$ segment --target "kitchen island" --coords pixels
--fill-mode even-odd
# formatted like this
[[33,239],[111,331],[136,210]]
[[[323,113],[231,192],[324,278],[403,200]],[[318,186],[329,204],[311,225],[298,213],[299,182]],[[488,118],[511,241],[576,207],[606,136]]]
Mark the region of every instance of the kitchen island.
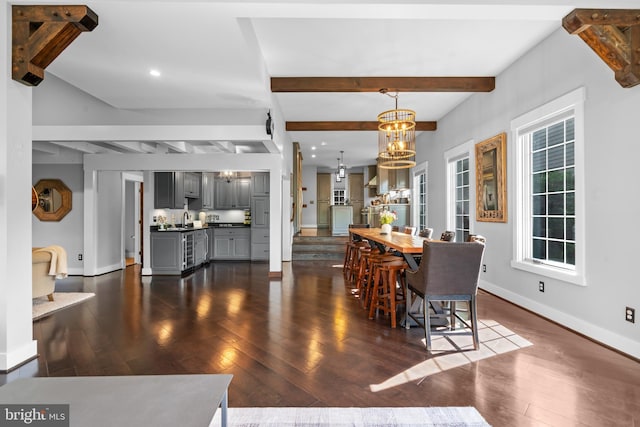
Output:
[[353,209],[351,205],[332,205],[331,207],[330,226],[332,235],[349,235],[349,226],[352,222],[353,214]]
[[151,261],[152,275],[187,275],[197,268],[213,260],[250,260],[251,239],[250,226],[246,224],[211,223],[202,228],[184,227],[170,227],[166,229],[160,229],[155,226],[151,228]]

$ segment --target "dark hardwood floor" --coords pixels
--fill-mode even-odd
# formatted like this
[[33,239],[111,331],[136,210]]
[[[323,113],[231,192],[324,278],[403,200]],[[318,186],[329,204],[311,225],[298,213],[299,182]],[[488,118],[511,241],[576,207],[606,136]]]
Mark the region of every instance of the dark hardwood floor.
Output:
[[398,385],[374,393],[370,388],[430,358],[421,343],[422,330],[391,329],[384,317],[370,321],[343,281],[341,266],[329,261],[285,263],[283,279],[269,281],[267,263],[213,263],[188,277],[139,277],[139,266],[93,278],[72,277],[63,281],[58,290],[95,292],[97,297],[34,322],[34,338],[38,340],[39,358],[17,371],[14,376],[134,375],[200,373],[233,373],[229,397],[229,406],[474,406],[493,426],[640,426],[640,364],[482,291],[479,296],[479,319],[492,319],[532,342],[532,346],[461,366],[416,380],[401,381]]

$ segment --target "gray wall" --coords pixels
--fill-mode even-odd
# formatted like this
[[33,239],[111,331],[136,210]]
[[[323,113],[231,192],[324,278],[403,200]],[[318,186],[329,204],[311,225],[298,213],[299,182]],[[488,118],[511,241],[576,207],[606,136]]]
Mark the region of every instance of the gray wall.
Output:
[[[502,132],[507,132],[509,223],[472,222],[472,230],[488,238],[486,255],[487,273],[482,274],[482,287],[591,337],[640,358],[640,323],[632,324],[624,320],[625,305],[640,309],[640,287],[637,280],[637,243],[628,230],[640,215],[640,198],[633,185],[637,179],[637,158],[640,151],[637,129],[638,113],[640,106],[640,87],[624,89],[614,79],[613,73],[582,40],[559,29],[498,76],[495,90],[490,93],[474,95],[439,121],[437,133],[421,133],[418,145],[418,162],[428,161],[429,223],[438,232],[446,227],[446,175],[444,151],[471,140],[478,142]],[[514,236],[515,189],[514,142],[510,133],[510,120],[582,86],[586,87],[587,98],[585,106],[586,242],[586,287],[538,276],[511,267]],[[545,294],[538,291],[538,279],[546,282]]]
[[41,179],[60,179],[72,192],[72,209],[60,222],[42,221],[32,214],[32,247],[39,247],[54,245],[62,246],[67,251],[69,273],[82,275],[83,271],[83,262],[77,260],[78,254],[83,254],[83,221],[84,217],[83,196],[83,172],[82,165],[76,164],[34,164],[32,170],[33,186]]

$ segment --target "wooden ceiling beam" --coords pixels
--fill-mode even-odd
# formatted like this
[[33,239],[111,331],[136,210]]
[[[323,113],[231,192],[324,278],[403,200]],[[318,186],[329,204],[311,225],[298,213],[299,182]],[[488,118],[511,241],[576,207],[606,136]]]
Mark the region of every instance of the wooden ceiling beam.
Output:
[[[302,121],[294,122],[288,121],[286,124],[286,131],[378,131],[378,122],[374,121]],[[416,131],[435,131],[437,128],[437,122],[433,121],[427,121],[425,122],[416,122]]]
[[28,86],[37,86],[44,78],[44,69],[69,46],[82,32],[91,31],[98,25],[98,16],[86,6],[70,5],[12,5],[12,78]]
[[495,87],[495,77],[271,77],[271,92],[379,92],[384,89],[390,92],[491,92]]
[[575,9],[563,18],[562,24],[566,31],[572,34],[577,35],[614,71],[616,80],[625,88],[632,87],[640,83],[640,9],[620,9],[616,10],[600,9]]

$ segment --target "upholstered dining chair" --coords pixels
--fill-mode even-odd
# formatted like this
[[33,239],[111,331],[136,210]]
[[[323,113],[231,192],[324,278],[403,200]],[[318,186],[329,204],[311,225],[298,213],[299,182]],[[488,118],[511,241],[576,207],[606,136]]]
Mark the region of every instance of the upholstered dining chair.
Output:
[[[407,313],[407,323],[410,317],[425,329],[426,350],[431,351],[431,335],[446,335],[455,329],[457,320],[471,330],[466,333],[454,332],[458,335],[471,335],[473,339],[474,349],[479,349],[479,342],[477,326],[476,297],[481,264],[485,245],[479,242],[452,242],[448,243],[425,240],[423,244],[423,259],[416,271],[406,270],[407,296],[406,301]],[[433,301],[447,301],[451,303],[444,309],[450,316],[449,329],[431,331],[431,322],[429,309]],[[422,299],[422,313],[417,316],[411,312],[411,295],[416,295]],[[468,319],[462,318],[455,310],[456,301],[468,301]],[[425,319],[420,319],[423,314]]]
[[456,232],[447,230],[442,233],[440,239],[441,241],[450,242],[454,241],[456,234]]
[[409,226],[405,226],[403,229],[404,234],[415,235],[416,231],[416,227]]
[[431,238],[433,234],[433,228],[425,228],[421,230],[420,230],[418,234],[419,236],[424,238],[431,239]]
[[484,236],[476,234],[469,234],[468,237],[467,242],[479,242],[485,244],[486,244],[486,239]]

